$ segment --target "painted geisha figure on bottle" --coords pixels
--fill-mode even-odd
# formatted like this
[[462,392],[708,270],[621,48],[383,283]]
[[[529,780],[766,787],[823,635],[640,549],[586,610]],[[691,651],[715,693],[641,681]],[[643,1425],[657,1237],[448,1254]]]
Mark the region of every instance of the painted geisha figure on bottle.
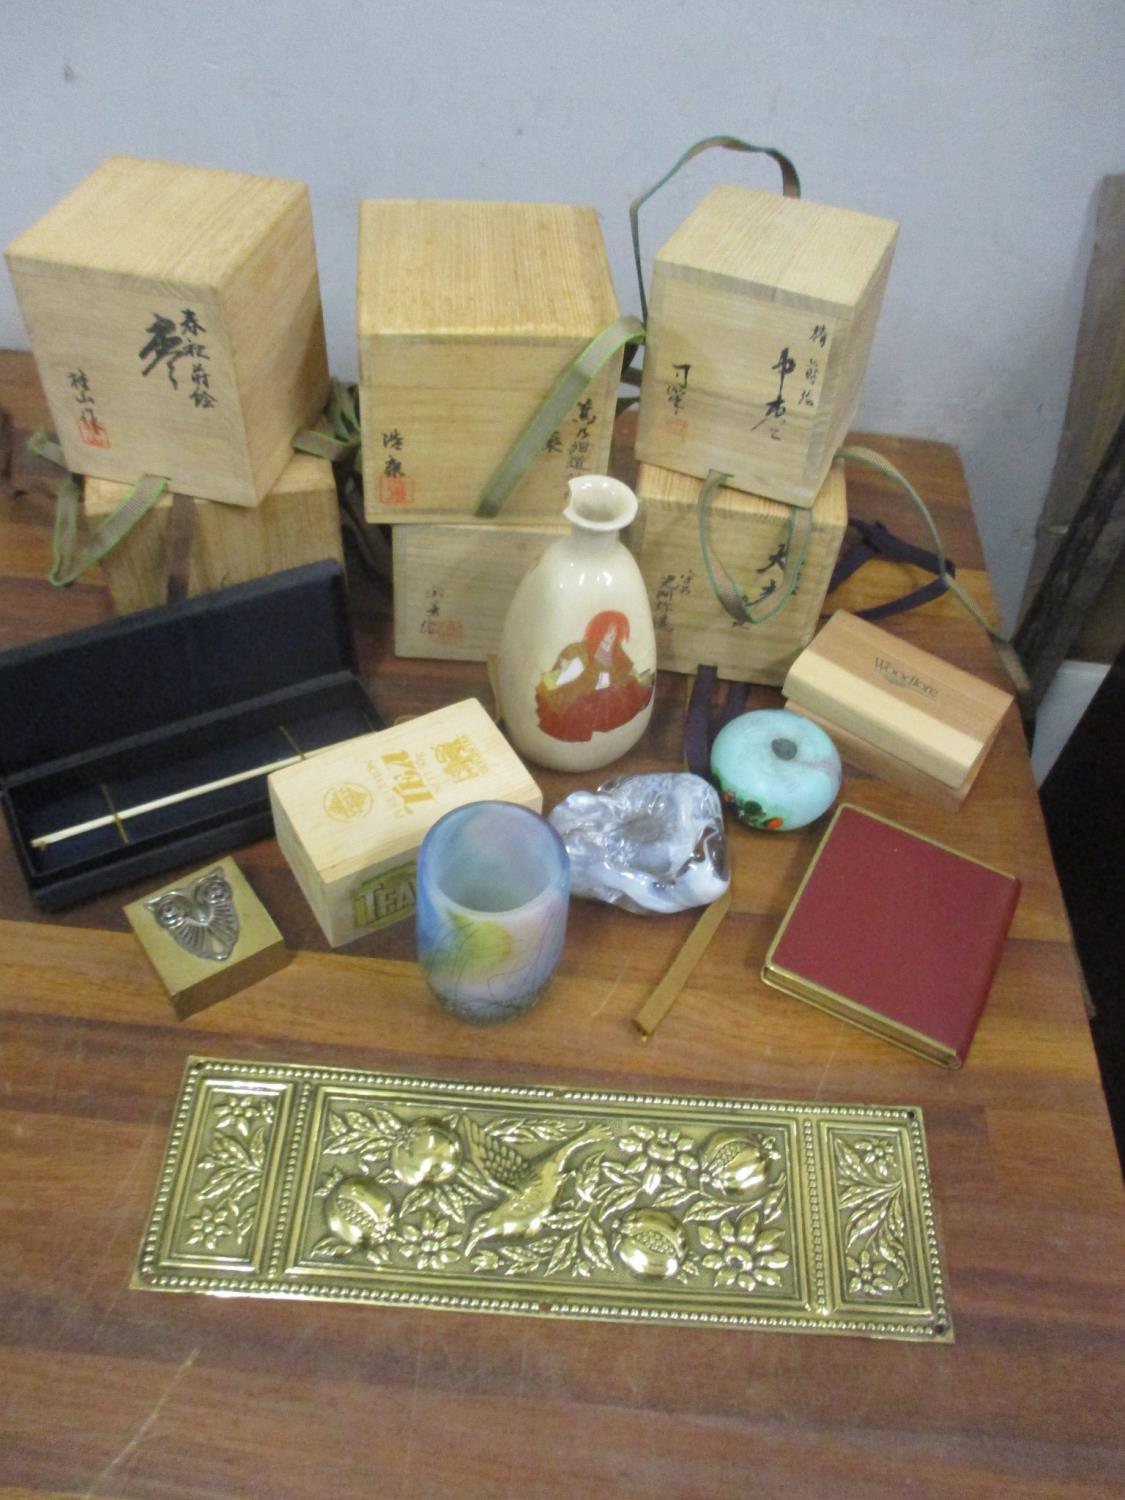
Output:
[[638,566],[617,535],[636,516],[637,498],[625,484],[605,476],[581,476],[570,481],[565,518],[571,522],[571,534],[550,546],[521,582],[506,617],[499,654],[499,694],[505,729],[518,752],[548,768],[576,771],[600,768],[619,758],[636,743],[649,723],[655,685],[655,638],[647,593]]

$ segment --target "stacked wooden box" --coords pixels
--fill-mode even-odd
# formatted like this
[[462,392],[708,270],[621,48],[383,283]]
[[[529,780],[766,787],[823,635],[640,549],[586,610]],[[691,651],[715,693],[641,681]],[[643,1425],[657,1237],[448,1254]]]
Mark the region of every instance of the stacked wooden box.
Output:
[[[644,528],[638,555],[657,622],[660,665],[685,672],[709,662],[726,678],[777,683],[814,631],[846,524],[843,475],[833,460],[853,418],[898,231],[892,221],[757,191],[721,185],[710,193],[658,252],[654,262],[636,451],[641,461],[637,486]],[[711,542],[752,615],[767,615],[766,624],[736,623],[710,587],[698,530],[697,502],[701,482],[713,469],[725,477],[712,508]],[[812,508],[812,532],[803,560],[784,548],[792,529],[789,507]],[[789,581],[789,569],[800,566],[799,583],[784,608],[771,614],[769,599]]]
[[[8,247],[8,265],[65,460],[71,471],[89,477],[90,514],[100,517],[119,492],[99,482],[129,486],[145,474],[164,476],[170,489],[230,508],[270,506],[262,521],[270,542],[225,571],[213,552],[225,524],[217,512],[203,525],[208,538],[193,561],[196,577],[232,581],[323,556],[339,556],[338,524],[325,525],[324,497],[331,478],[326,466],[290,474],[292,436],[319,416],[327,396],[328,373],[310,203],[304,183],[116,156],[105,162]],[[132,533],[114,550],[115,566],[133,581],[119,593],[124,608],[162,596],[154,539],[161,526],[156,520],[144,534]]]
[[[331,465],[325,460],[296,452],[259,506],[251,508],[196,497],[187,566],[186,592],[189,597],[315,561],[330,559],[344,563],[337,493]],[[116,613],[121,614],[163,603],[172,559],[170,528],[172,497],[165,494],[100,563]],[[89,525],[95,526],[127,497],[130,487],[113,481],[87,478],[84,485],[84,509]]]
[[847,523],[843,461],[833,464],[812,509],[812,529],[792,594],[776,613],[771,612],[774,599],[786,585],[793,562],[789,509],[782,504],[724,486],[712,498],[709,529],[718,559],[733,579],[752,618],[763,617],[758,623],[735,619],[723,609],[708,575],[700,540],[698,511],[699,479],[650,464],[640,465],[637,491],[641,509],[633,544],[648,588],[656,633],[658,665],[663,669],[692,675],[702,663],[713,665],[722,679],[780,685],[795,654],[811,641],[817,629],[827,585]]
[[480,492],[571,360],[619,313],[601,232],[593,209],[555,204],[454,201],[376,200],[361,204],[357,312],[365,510],[368,521],[394,525],[395,648],[399,655],[483,660],[496,649],[507,606],[521,577],[549,543],[567,530],[561,519],[569,477],[607,470],[621,356],[611,358],[549,438],[492,521],[474,516]]

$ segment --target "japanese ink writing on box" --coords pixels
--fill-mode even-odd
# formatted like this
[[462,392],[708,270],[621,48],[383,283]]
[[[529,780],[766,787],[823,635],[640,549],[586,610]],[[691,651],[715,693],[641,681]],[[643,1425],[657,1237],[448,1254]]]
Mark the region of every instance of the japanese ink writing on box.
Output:
[[[360,205],[357,308],[365,511],[369,521],[393,523],[470,520],[484,485],[567,366],[619,313],[597,214],[589,207],[541,203],[372,199]],[[607,469],[620,355],[607,362],[546,442],[503,506],[504,521],[555,520],[568,478]]]
[[7,248],[8,265],[66,464],[74,472],[132,484],[145,472],[167,477],[173,490],[252,507],[268,494],[290,457],[291,438],[320,413],[328,392],[327,359],[308,190],[301,182],[125,157],[109,158]]
[[732,487],[798,506],[812,506],[854,415],[893,255],[898,226],[890,219],[724,184],[713,189],[657,253],[654,262],[636,451],[642,461],[701,478],[713,469],[726,473]]
[[[809,528],[803,542],[796,531],[792,507],[724,486],[714,494],[707,524],[711,562],[703,556],[699,519],[700,480],[646,463],[639,465],[637,484],[640,514],[634,546],[652,606],[660,669],[694,675],[701,663],[713,663],[721,679],[779,685],[793,659],[813,638],[847,523],[844,465],[842,460],[831,466],[811,511],[803,514],[800,526]],[[722,603],[711,578],[716,562],[729,575],[750,618],[736,621]]]

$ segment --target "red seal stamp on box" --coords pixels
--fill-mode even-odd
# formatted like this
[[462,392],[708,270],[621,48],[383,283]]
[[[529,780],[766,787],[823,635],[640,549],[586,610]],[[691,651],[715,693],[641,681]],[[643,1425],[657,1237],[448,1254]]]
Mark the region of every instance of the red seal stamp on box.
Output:
[[78,426],[79,434],[83,442],[91,446],[108,449],[111,445],[106,429],[95,416],[84,416],[79,419]]
[[379,476],[379,500],[382,505],[404,507],[412,505],[414,500],[414,480],[404,475],[388,475],[384,474]]

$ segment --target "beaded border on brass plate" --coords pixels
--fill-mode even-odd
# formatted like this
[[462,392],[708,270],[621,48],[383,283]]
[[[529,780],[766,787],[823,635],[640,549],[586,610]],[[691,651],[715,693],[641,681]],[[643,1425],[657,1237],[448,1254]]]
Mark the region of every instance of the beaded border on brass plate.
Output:
[[793,1103],[416,1079],[341,1069],[190,1058],[132,1286],[157,1290],[311,1298],[427,1308],[830,1333],[937,1342],[952,1341],[920,1109]]

